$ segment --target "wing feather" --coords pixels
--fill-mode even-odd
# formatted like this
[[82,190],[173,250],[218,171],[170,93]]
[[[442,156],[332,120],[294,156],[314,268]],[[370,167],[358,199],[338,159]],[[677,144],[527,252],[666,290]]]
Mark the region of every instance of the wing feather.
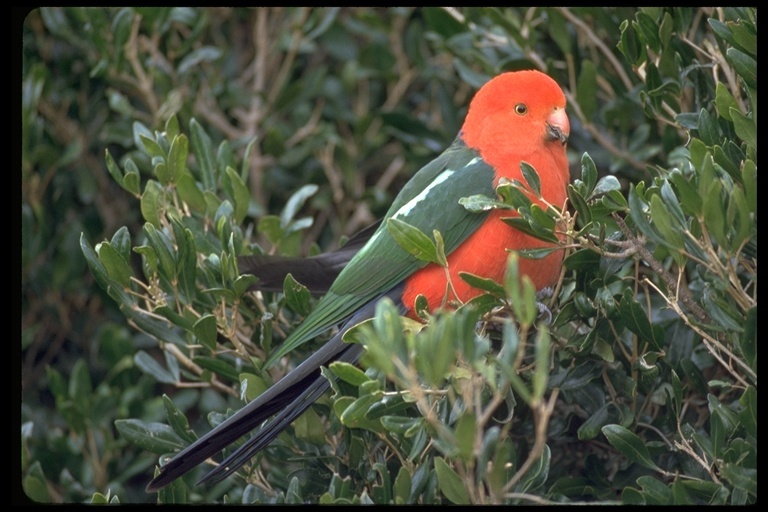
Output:
[[264,365],[268,367],[285,354],[343,321],[370,301],[391,289],[426,264],[400,247],[386,229],[386,219],[396,217],[418,228],[430,236],[435,228],[443,236],[446,254],[449,254],[480,226],[488,213],[471,213],[458,203],[461,198],[476,194],[493,195],[494,169],[481,159],[479,154],[465,145],[458,137],[448,149],[418,172],[398,194],[379,228],[343,269],[326,294],[302,323],[268,358]]

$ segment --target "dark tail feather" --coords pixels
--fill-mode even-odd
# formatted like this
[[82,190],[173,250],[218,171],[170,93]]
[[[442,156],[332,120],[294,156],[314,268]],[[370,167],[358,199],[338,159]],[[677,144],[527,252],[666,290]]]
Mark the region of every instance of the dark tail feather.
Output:
[[[168,463],[161,467],[160,473],[147,485],[147,492],[153,492],[158,490],[186,473],[257,427],[272,415],[281,411],[292,418],[267,439],[265,445],[313,402],[302,399],[311,394],[315,401],[328,387],[328,382],[320,374],[320,366],[328,364],[348,352],[353,352],[343,359],[358,359],[363,347],[346,344],[337,335],[296,368],[263,393],[232,416],[176,455]],[[260,439],[263,431],[273,424],[273,420],[253,438]],[[237,466],[226,462],[234,471],[249,458],[245,458]],[[312,390],[321,390],[315,397],[311,392]],[[291,410],[295,404],[299,407],[298,411]],[[242,447],[236,454],[242,452]]]
[[244,256],[237,259],[240,272],[252,274],[260,278],[253,288],[269,291],[282,291],[285,277],[289,273],[300,283],[308,288],[312,294],[323,294],[327,292],[333,282],[341,271],[351,259],[370,238],[379,226],[381,222],[376,222],[353,235],[343,247],[333,251],[306,258],[296,258],[264,255],[252,256]]
[[[156,492],[231,444],[250,431],[256,428],[272,415],[278,415],[265,425],[248,441],[231,455],[219,466],[202,478],[200,482],[221,480],[235,471],[269,443],[328,389],[331,384],[320,374],[320,367],[335,361],[357,363],[363,351],[363,347],[355,344],[347,344],[342,341],[343,334],[351,327],[373,316],[378,299],[370,302],[356,312],[332,338],[291,372],[232,416],[173,457],[170,461],[160,468],[160,473],[147,485],[146,492]],[[398,286],[385,295],[397,302],[402,292],[402,286]]]
[[[322,376],[317,376],[295,400],[278,414],[255,435],[240,447],[217,467],[200,479],[196,484],[201,484],[206,482],[215,483],[224,479],[233,473],[265,447],[318,399],[331,387],[327,379]],[[362,346],[351,346],[341,354],[338,360],[353,363],[357,362],[362,352]]]

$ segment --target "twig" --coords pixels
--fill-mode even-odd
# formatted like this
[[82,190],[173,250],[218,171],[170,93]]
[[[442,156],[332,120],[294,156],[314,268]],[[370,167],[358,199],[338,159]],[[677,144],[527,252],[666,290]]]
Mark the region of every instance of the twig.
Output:
[[[174,357],[188,369],[197,375],[202,375],[204,370],[196,364],[174,344],[170,343],[161,343],[163,349],[171,353]],[[210,386],[227,393],[235,397],[239,396],[232,388],[221,383],[215,378],[215,377],[210,380]],[[177,386],[182,387],[182,383],[178,382]]]
[[513,477],[506,483],[502,490],[505,495],[518,483],[540,456],[546,444],[548,424],[557,400],[558,390],[557,388],[553,390],[547,403],[532,404],[531,409],[534,413],[535,427],[535,439],[534,444],[525,461],[520,467]]
[[583,32],[586,36],[601,52],[611,64],[627,90],[633,89],[633,84],[623,67],[612,51],[594,32],[583,20],[571,12],[569,8],[562,7],[557,9],[577,28]]

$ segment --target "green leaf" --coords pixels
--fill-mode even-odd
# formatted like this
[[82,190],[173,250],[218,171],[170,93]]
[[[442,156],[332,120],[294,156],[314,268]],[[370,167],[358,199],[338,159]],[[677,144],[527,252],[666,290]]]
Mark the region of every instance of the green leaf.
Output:
[[135,163],[128,157],[125,161],[125,174],[123,180],[122,186],[136,197],[140,197],[140,177],[138,169]]
[[541,185],[540,178],[537,172],[534,167],[525,161],[521,161],[520,166],[522,174],[527,183],[534,192],[538,198],[541,198]]
[[[23,490],[29,499],[36,503],[51,503],[51,498],[48,492],[47,484],[45,478],[34,475],[28,475],[23,478],[22,484]],[[34,464],[38,467],[40,466],[40,462],[37,460]]]
[[756,369],[757,355],[756,344],[757,346],[757,308],[756,305],[747,310],[744,323],[744,330],[739,341],[739,348],[747,363],[752,369]]
[[742,333],[744,328],[743,319],[743,315],[732,304],[722,297],[710,286],[706,286],[703,291],[701,303],[705,310],[712,318],[716,322],[721,326],[736,333]]
[[121,187],[134,194],[138,196],[139,189],[133,190],[126,184],[125,179],[117,164],[108,149],[105,152],[105,159],[107,167],[108,172],[112,177]]
[[194,333],[199,342],[210,350],[214,350],[217,343],[217,334],[218,336],[216,316],[210,314],[206,314],[194,323],[193,330]]
[[429,30],[437,32],[443,39],[448,39],[458,34],[463,33],[466,29],[463,23],[459,21],[442,8],[428,7],[423,9],[422,14]]
[[605,403],[589,416],[579,427],[577,431],[578,439],[584,441],[596,438],[600,433],[602,428],[613,421],[616,421],[615,409],[615,405],[610,403]]
[[580,249],[569,255],[564,261],[565,269],[578,271],[591,270],[597,268],[600,264],[600,255],[593,251],[588,249]]
[[667,47],[670,41],[671,36],[674,30],[674,21],[672,15],[668,12],[664,12],[662,21],[659,25],[659,37],[663,48]]
[[111,245],[126,262],[130,261],[131,251],[131,240],[130,233],[126,227],[122,225],[115,233],[110,241]]
[[750,160],[746,160],[743,164],[742,168],[742,172],[745,196],[748,208],[751,213],[756,212],[757,202],[757,179],[756,175],[757,171],[757,167],[754,161]]
[[158,270],[158,260],[157,255],[153,248],[148,246],[141,246],[133,247],[134,252],[143,256],[144,269],[145,275],[150,276],[157,274]]
[[408,503],[408,500],[411,488],[411,482],[412,476],[406,466],[401,466],[395,479],[392,491],[393,491],[393,500],[395,505],[400,505]]
[[720,459],[722,458],[725,439],[725,433],[723,423],[721,416],[715,414],[710,416],[710,429],[711,455],[716,458]]
[[697,216],[701,214],[703,202],[697,191],[681,172],[672,172],[670,175],[670,180],[674,186],[676,195],[680,200],[680,205],[682,209],[688,212],[692,215]]
[[709,409],[712,416],[717,416],[721,419],[722,427],[724,430],[724,434],[723,438],[732,436],[739,426],[739,419],[737,413],[727,406],[719,401],[714,395],[708,394],[707,396]]
[[469,66],[462,60],[458,58],[453,58],[453,64],[463,83],[465,83],[477,90],[490,80],[491,77],[485,73],[480,73],[474,68]]
[[144,312],[131,306],[121,305],[120,310],[136,327],[158,340],[168,342],[180,346],[186,346],[186,342],[173,329],[169,329],[169,325],[167,321],[159,320],[150,316]]
[[196,157],[198,164],[204,189],[210,191],[215,191],[217,182],[214,152],[212,141],[201,125],[193,117],[190,122],[190,130],[191,136],[190,141],[192,150]]
[[170,281],[174,281],[176,277],[176,264],[175,259],[171,251],[171,244],[164,232],[158,230],[153,223],[148,222],[144,224],[144,231],[148,241],[158,260],[159,265],[158,269],[163,276]]
[[70,399],[77,407],[80,413],[86,414],[89,410],[89,405],[92,398],[93,388],[87,365],[83,359],[78,359],[72,368],[67,392]]
[[609,443],[623,455],[633,462],[638,463],[645,467],[655,471],[659,470],[658,466],[653,462],[645,442],[639,437],[624,427],[615,424],[603,426],[602,431]]
[[110,284],[109,273],[97,254],[86,239],[84,233],[81,233],[80,238],[80,246],[87,263],[97,283],[102,289],[107,290]]
[[[537,239],[555,244],[559,243],[559,239],[552,233],[536,229],[531,225],[529,220],[518,217],[502,217],[501,220],[505,223],[520,231]],[[529,252],[520,250],[519,253]]]
[[308,199],[316,193],[319,188],[316,184],[307,184],[300,188],[290,196],[280,215],[280,226],[286,230],[306,201]]
[[111,27],[111,31],[113,35],[113,41],[114,47],[120,51],[127,41],[130,35],[130,28],[133,22],[134,16],[134,12],[129,8],[122,8],[115,16],[112,21]]
[[726,215],[727,220],[731,227],[731,247],[735,249],[740,247],[750,239],[754,230],[754,225],[751,218],[744,191],[739,187],[734,187],[729,198]]
[[748,25],[744,19],[739,23],[730,23],[730,27],[733,35],[734,42],[749,55],[756,56],[757,52],[757,36],[754,27]]
[[492,279],[484,278],[465,272],[459,272],[459,277],[472,287],[481,290],[488,292],[497,297],[505,297],[506,295],[503,285],[502,286]]
[[579,74],[576,91],[578,103],[586,120],[591,120],[597,110],[597,74],[597,69],[593,62],[588,59],[581,61],[581,71]]
[[487,478],[490,488],[498,492],[506,485],[511,476],[511,470],[516,463],[517,455],[514,445],[508,437],[500,441],[496,446],[496,450],[490,458],[491,467]]
[[625,487],[622,491],[621,497],[621,501],[622,505],[638,505],[638,506],[646,504],[645,499],[642,493],[638,490],[632,487]]
[[439,264],[439,260],[436,247],[430,238],[414,226],[395,217],[391,217],[386,220],[386,227],[390,234],[402,249],[422,261],[430,262]]
[[582,195],[573,184],[569,184],[567,188],[567,194],[569,201],[576,211],[579,226],[583,227],[589,224],[592,220],[592,213],[588,204]]
[[[502,199],[504,203],[510,205],[515,209],[520,211],[529,209],[533,203],[526,193],[524,185],[520,182],[516,180],[508,181],[502,179],[496,190],[499,195]],[[521,162],[521,169],[523,166]]]
[[258,233],[263,235],[273,244],[278,244],[284,235],[284,231],[281,226],[279,217],[273,215],[270,215],[260,218],[257,228]]
[[241,297],[257,283],[258,279],[257,277],[250,274],[245,274],[236,278],[233,284],[233,291],[237,299]]
[[240,173],[241,181],[246,182],[249,175],[249,171],[250,157],[257,141],[257,139],[253,137],[247,145],[243,155]]
[[131,127],[133,131],[133,142],[136,146],[138,148],[143,151],[149,155],[152,155],[149,151],[144,145],[144,139],[149,139],[154,142],[155,140],[154,136],[150,130],[139,121],[134,121]]
[[162,147],[157,143],[152,135],[147,135],[143,133],[138,133],[139,138],[142,146],[147,154],[153,159],[158,156],[161,162],[165,162],[166,154]]
[[200,65],[200,63],[208,61],[214,61],[220,58],[222,54],[222,50],[216,47],[210,46],[203,46],[194,50],[186,55],[181,60],[178,65],[177,70],[178,74],[183,74]]
[[700,503],[705,503],[709,505],[724,505],[729,494],[728,488],[721,483],[718,484],[713,482],[698,480],[689,480],[681,479],[677,481],[685,487],[687,492],[698,499]]
[[658,36],[658,30],[659,26],[657,20],[642,11],[638,11],[635,16],[636,22],[633,22],[634,27],[642,36],[642,38],[646,45],[655,53],[659,53],[660,43]]
[[549,234],[551,232],[553,237],[556,226],[556,220],[540,206],[536,204],[532,204],[530,210],[531,227],[543,234],[545,233]]
[[651,218],[654,225],[660,234],[665,246],[670,249],[678,264],[682,264],[684,257],[681,252],[685,245],[684,237],[679,226],[674,220],[664,201],[657,195],[651,196]]
[[193,357],[193,362],[198,365],[217,374],[222,377],[229,379],[230,381],[240,383],[240,375],[236,369],[230,364],[220,359],[216,359],[204,356]]
[[255,399],[270,387],[263,377],[252,373],[244,372],[238,375],[238,379],[240,383],[240,398],[245,401],[249,402]]
[[645,59],[645,48],[639,41],[633,26],[629,20],[624,20],[620,25],[619,29],[621,30],[620,40],[617,46],[630,64],[634,66],[638,66],[642,64]]
[[646,506],[647,505],[668,505],[672,504],[673,498],[672,491],[666,484],[651,476],[642,476],[637,479],[637,483],[641,486]]
[[716,109],[719,115],[728,121],[732,121],[730,110],[732,108],[738,109],[738,104],[730,93],[728,89],[723,83],[718,81],[716,85],[716,90],[715,103]]
[[343,381],[358,387],[364,383],[371,381],[371,378],[367,376],[364,372],[354,365],[344,362],[337,361],[330,364],[329,368],[333,374]]
[[757,70],[757,64],[755,60],[745,53],[735,48],[728,48],[726,52],[726,60],[733,66],[737,73],[744,81],[749,88],[756,89],[757,87],[757,78],[756,74]]
[[306,441],[316,445],[321,445],[325,443],[325,436],[326,432],[324,426],[316,412],[310,407],[294,421],[294,431],[298,440]]
[[[159,491],[157,497],[157,504],[189,504],[186,485],[182,479],[177,479]],[[160,473],[158,468],[154,474],[156,476]]]
[[189,229],[184,227],[178,219],[172,217],[172,224],[177,247],[176,260],[176,268],[175,272],[178,277],[179,289],[182,296],[180,299],[191,302],[196,295],[197,263],[197,250],[195,237]]
[[311,295],[308,289],[299,283],[293,278],[292,274],[288,273],[285,278],[283,286],[286,302],[289,307],[298,314],[305,317],[310,312],[311,308],[310,304],[311,300]]
[[743,115],[739,109],[731,107],[729,110],[729,114],[734,124],[734,128],[737,136],[748,145],[754,148],[757,148],[757,139],[756,126],[754,120],[750,117]]
[[165,204],[164,192],[162,186],[156,180],[148,180],[143,193],[141,197],[140,206],[143,218],[148,222],[158,228],[162,226],[160,219],[163,213]]
[[472,213],[478,213],[489,210],[498,208],[503,209],[512,209],[511,205],[506,204],[498,200],[479,194],[459,199],[459,204]]
[[361,396],[346,407],[339,415],[339,421],[345,426],[349,428],[364,428],[379,433],[382,429],[381,423],[377,420],[371,420],[366,417],[368,411],[372,405],[381,399],[383,391],[377,393],[373,393]]
[[155,176],[160,183],[164,187],[169,185],[169,175],[167,165],[165,162],[159,161],[155,161],[153,170]]
[[228,178],[235,207],[235,222],[241,225],[247,214],[250,201],[250,191],[235,170],[227,165],[225,171]]
[[654,350],[659,351],[663,345],[663,332],[658,327],[651,324],[646,313],[640,304],[635,300],[631,290],[627,289],[624,293],[620,303],[619,310],[623,321],[628,329],[639,336],[644,341],[649,342]]
[[715,18],[709,18],[707,21],[715,34],[721,39],[725,40],[727,42],[731,45],[735,45],[736,43],[729,25]]
[[180,132],[180,128],[177,116],[174,113],[167,118],[164,128],[165,132],[165,136],[167,140],[174,140]]
[[469,497],[460,476],[450,466],[442,457],[435,457],[434,462],[435,469],[437,476],[439,489],[451,503],[463,505],[469,504]]
[[185,134],[181,134],[172,139],[167,162],[168,170],[168,179],[170,183],[177,184],[181,177],[185,175],[187,170],[186,165],[188,154],[188,140]]
[[594,161],[587,151],[581,155],[581,180],[587,189],[586,191],[587,197],[591,199],[593,196],[593,191],[595,187],[595,183],[597,182],[597,168]]
[[748,386],[747,388],[738,401],[742,407],[741,411],[738,412],[739,422],[745,429],[749,435],[757,437],[757,418],[758,414],[757,397],[757,392],[755,386]]
[[743,491],[755,497],[757,496],[757,470],[753,468],[745,467],[738,463],[725,463],[719,466],[720,473],[720,477],[732,484],[735,488]]
[[535,341],[535,361],[536,365],[532,380],[532,401],[537,402],[542,399],[547,388],[547,384],[549,375],[550,355],[550,348],[551,342],[548,328],[543,324],[537,331]]
[[143,449],[157,453],[167,453],[182,450],[185,446],[180,437],[167,425],[159,423],[146,422],[135,419],[115,420],[115,426],[122,437]]
[[167,371],[164,367],[145,351],[139,350],[134,357],[134,361],[136,365],[140,370],[156,379],[157,381],[168,384],[175,384],[178,382],[171,373]]
[[541,454],[525,475],[520,481],[516,488],[520,492],[532,492],[544,485],[549,475],[551,456],[551,452],[548,445],[544,445],[543,449]]
[[436,256],[438,265],[446,268],[448,264],[447,257],[445,253],[445,245],[444,240],[439,230],[434,229],[432,234],[435,241]]
[[466,463],[472,462],[473,456],[474,437],[477,426],[475,415],[469,413],[464,413],[459,419],[456,425],[454,433],[455,441],[455,445],[458,449],[457,457]]
[[184,441],[190,444],[197,440],[197,435],[190,429],[188,421],[186,417],[181,410],[176,407],[171,398],[164,394],[163,397],[163,403],[165,410],[167,419],[169,424],[175,433]]
[[412,432],[424,423],[423,419],[399,416],[381,416],[381,425],[389,432],[395,434],[404,435],[407,433]]

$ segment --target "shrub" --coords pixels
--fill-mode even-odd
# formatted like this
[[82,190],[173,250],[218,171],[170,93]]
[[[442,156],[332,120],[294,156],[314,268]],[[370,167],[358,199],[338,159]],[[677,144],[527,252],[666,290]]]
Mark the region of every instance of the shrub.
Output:
[[[331,247],[384,212],[399,186],[454,138],[473,90],[500,71],[534,66],[551,74],[567,91],[573,132],[569,146],[574,174],[567,211],[540,212],[501,193],[522,214],[518,227],[546,237],[557,225],[567,233],[565,272],[549,303],[553,318],[537,317],[534,290],[505,283],[476,282],[488,293],[458,310],[430,316],[424,328],[407,324],[383,301],[375,318],[348,335],[370,348],[361,368],[333,363],[334,388],[244,469],[215,487],[193,487],[195,474],[159,492],[161,502],[480,503],[618,502],[631,504],[750,503],[756,502],[756,9],[625,8],[319,9],[45,8],[27,17],[23,102],[23,267],[72,249],[73,229],[93,278],[127,320],[103,311],[108,321],[90,337],[97,353],[85,350],[47,368],[44,389],[55,400],[55,408],[24,396],[24,492],[37,501],[138,501],[159,457],[182,447],[258,394],[313,349],[308,345],[291,353],[283,367],[267,371],[262,361],[316,303],[301,283],[287,282],[284,293],[248,292],[255,278],[238,272],[237,256],[254,253],[312,254]],[[50,167],[67,201],[34,193]],[[29,272],[22,285],[31,296],[48,285]],[[72,286],[83,269],[71,261],[60,272]],[[65,228],[58,205],[78,220]],[[39,330],[31,300],[23,312]],[[58,242],[53,250],[42,242],[53,232]],[[38,338],[22,345],[27,354],[43,340]],[[95,154],[117,186],[108,183]]]

